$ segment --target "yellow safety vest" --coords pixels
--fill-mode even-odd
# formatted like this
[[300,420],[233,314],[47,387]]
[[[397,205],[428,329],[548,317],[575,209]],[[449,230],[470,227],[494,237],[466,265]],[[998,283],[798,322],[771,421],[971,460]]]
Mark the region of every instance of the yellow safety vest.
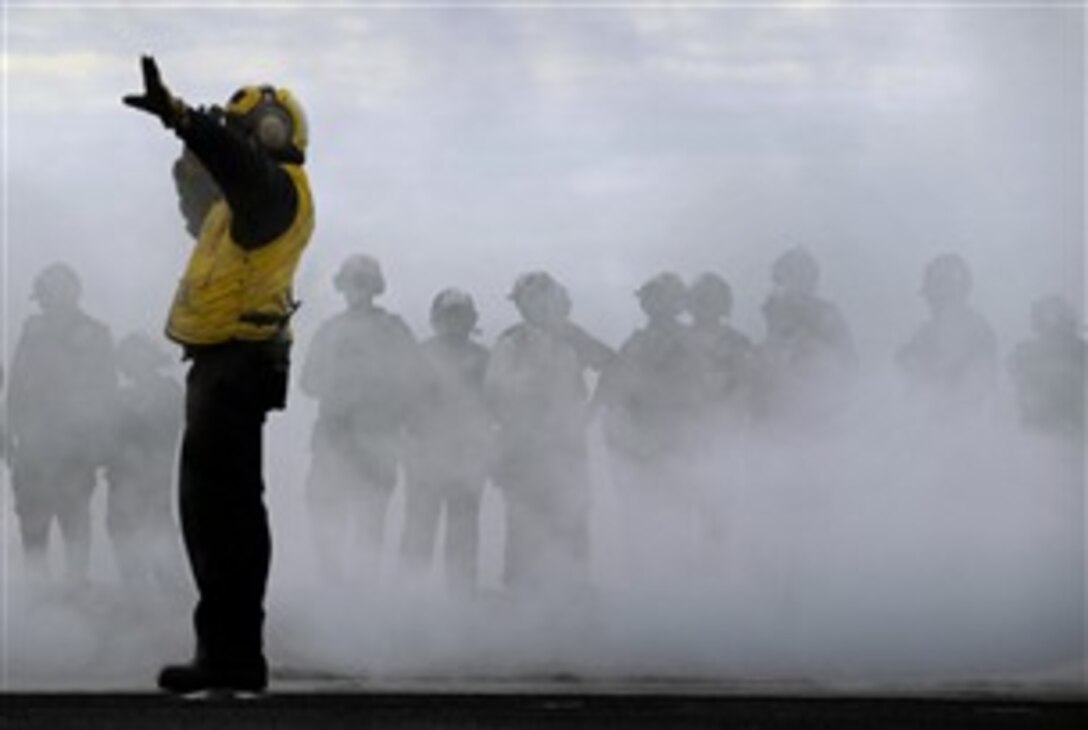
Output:
[[284,165],[298,192],[298,206],[294,220],[281,235],[256,249],[246,251],[231,238],[231,211],[225,200],[218,200],[208,211],[185,272],[178,286],[167,324],[166,335],[177,343],[194,345],[216,344],[233,340],[262,341],[276,336],[283,328],[293,308],[291,293],[292,280],[302,252],[309,241],[314,227],[314,208],[305,172],[298,165]]

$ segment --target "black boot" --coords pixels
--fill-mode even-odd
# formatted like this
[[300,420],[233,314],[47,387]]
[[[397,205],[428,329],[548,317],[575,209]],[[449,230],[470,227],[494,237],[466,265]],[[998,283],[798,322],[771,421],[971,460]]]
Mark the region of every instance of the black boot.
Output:
[[161,671],[158,678],[158,687],[166,692],[179,695],[187,695],[207,692],[229,694],[262,694],[268,686],[268,672],[266,663],[262,660],[241,664],[219,665],[199,660],[186,664],[165,666]]

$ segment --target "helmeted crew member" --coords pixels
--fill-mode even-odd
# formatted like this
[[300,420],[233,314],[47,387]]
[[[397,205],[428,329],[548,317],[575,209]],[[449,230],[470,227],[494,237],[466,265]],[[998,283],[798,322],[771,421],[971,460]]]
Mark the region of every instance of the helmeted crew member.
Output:
[[[615,455],[620,456],[638,471],[668,469],[671,461],[680,455],[680,445],[685,436],[683,429],[696,405],[696,369],[695,354],[689,332],[679,319],[685,308],[687,288],[682,279],[674,272],[663,272],[648,280],[635,292],[646,319],[645,325],[636,330],[621,346],[616,357],[602,374],[598,396],[608,411],[604,419],[606,440]],[[659,485],[673,483],[677,480],[650,478]]]
[[722,276],[711,270],[698,275],[688,288],[687,310],[691,318],[690,334],[696,354],[698,403],[694,416],[686,429],[691,440],[692,456],[688,465],[700,503],[699,512],[705,556],[717,567],[722,565],[723,550],[729,555],[726,543],[731,537],[727,530],[726,521],[730,507],[730,495],[738,484],[742,483],[742,466],[749,412],[753,361],[753,344],[749,338],[728,322],[733,308],[733,290]]
[[1086,395],[1086,372],[1088,368],[1088,344],[1079,331],[1077,314],[1072,305],[1063,297],[1052,295],[1035,300],[1030,309],[1031,335],[1016,345],[1008,360],[1008,369],[1012,379],[1021,424],[1026,428],[1052,435],[1069,437],[1073,443],[1084,444]]
[[301,108],[289,91],[271,86],[243,86],[222,110],[189,107],[166,88],[151,57],[142,58],[144,93],[124,97],[125,104],[156,116],[179,137],[207,171],[223,195],[209,206],[168,317],[167,336],[182,346],[191,364],[187,377],[186,412],[179,480],[181,528],[199,595],[195,611],[196,655],[190,664],[166,667],[159,676],[160,688],[177,694],[213,690],[260,692],[267,686],[267,666],[263,649],[264,599],[271,555],[271,537],[263,499],[262,428],[268,410],[285,408],[291,335],[287,324],[295,306],[291,292],[293,275],[314,228],[314,209],[304,164],[308,128]]
[[634,292],[647,321],[627,338],[601,377],[596,397],[605,409],[603,417],[604,434],[621,514],[623,550],[642,581],[649,571],[668,571],[676,568],[671,561],[677,535],[687,535],[694,518],[688,466],[690,459],[686,429],[695,414],[698,401],[698,362],[692,336],[680,319],[686,308],[687,286],[675,272],[661,272],[644,283]]
[[135,332],[121,339],[116,348],[117,370],[124,380],[117,392],[110,425],[112,438],[105,469],[105,479],[107,486],[106,527],[122,583],[137,597],[152,591],[176,590],[182,586],[184,568],[171,505],[184,398],[182,387],[165,369],[172,360],[148,334]]
[[772,264],[773,289],[761,308],[766,322],[766,336],[757,348],[754,373],[758,375],[753,384],[753,413],[757,420],[776,427],[819,429],[844,411],[857,364],[852,334],[838,307],[819,293],[820,268],[814,256],[804,247],[795,247],[781,254]]
[[379,573],[388,503],[397,484],[403,438],[423,377],[423,359],[413,334],[402,318],[377,305],[374,300],[386,290],[385,280],[378,261],[367,254],[355,254],[346,258],[333,280],[347,307],[321,324],[314,335],[302,368],[300,385],[305,394],[318,400],[318,413],[311,440],[313,455],[307,482],[307,500],[319,565],[326,577],[339,583],[345,577],[373,580]]
[[117,384],[112,338],[107,326],[85,313],[79,305],[82,287],[78,274],[67,263],[57,262],[45,268],[34,280],[33,296],[42,311],[27,318],[15,348],[10,376],[9,411],[12,446],[12,485],[26,563],[31,578],[47,578],[50,527],[55,519],[64,542],[66,580],[77,583],[86,578],[89,565],[92,528],[90,508],[98,468],[103,465],[106,451],[105,431],[99,427],[112,404]]
[[402,554],[406,562],[421,570],[429,568],[443,507],[446,512],[446,540],[442,546],[448,583],[454,588],[468,593],[476,587],[479,537],[479,510],[494,448],[494,421],[486,405],[483,389],[489,355],[488,350],[474,339],[478,314],[472,295],[451,287],[438,293],[431,304],[430,319],[435,335],[421,344],[434,383],[423,392],[423,406],[410,426],[405,459],[406,492],[405,523],[402,538]]
[[986,318],[974,309],[970,301],[973,279],[967,263],[959,254],[942,254],[931,260],[925,268],[920,292],[930,310],[931,316],[898,351],[896,358],[916,396],[921,396],[927,407],[942,418],[976,411],[994,395],[998,366],[998,347],[996,335]]
[[547,272],[533,270],[518,277],[510,296],[523,320],[500,335],[493,348],[485,377],[485,392],[499,425],[494,481],[505,495],[507,509],[504,584],[518,592],[588,587],[590,550],[589,519],[590,482],[586,428],[590,415],[586,370],[602,371],[614,355],[611,349],[570,320],[571,302],[566,289]]
[[728,322],[733,308],[733,295],[731,286],[717,273],[709,271],[699,274],[690,285],[687,300],[687,310],[691,317],[690,331],[700,364],[699,388],[701,395],[699,399],[700,413],[694,428],[703,435],[724,430],[734,431],[742,425],[747,416],[746,412],[753,345],[752,340]]

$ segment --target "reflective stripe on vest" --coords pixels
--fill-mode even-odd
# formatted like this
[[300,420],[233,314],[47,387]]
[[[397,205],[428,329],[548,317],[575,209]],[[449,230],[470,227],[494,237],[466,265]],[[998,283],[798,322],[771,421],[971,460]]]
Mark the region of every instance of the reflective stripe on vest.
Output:
[[230,233],[231,211],[224,200],[219,200],[209,209],[185,272],[178,286],[167,324],[167,335],[178,343],[197,345],[222,343],[233,339],[257,341],[271,339],[284,327],[295,306],[291,294],[292,280],[302,252],[310,239],[314,225],[314,210],[305,172],[298,165],[284,165],[298,192],[298,209],[290,226],[278,237],[254,250],[246,250],[233,241]]

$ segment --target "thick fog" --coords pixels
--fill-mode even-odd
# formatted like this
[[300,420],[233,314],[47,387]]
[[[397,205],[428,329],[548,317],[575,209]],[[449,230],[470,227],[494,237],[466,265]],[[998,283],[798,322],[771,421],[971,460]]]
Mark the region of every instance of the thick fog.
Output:
[[[672,687],[1045,691],[1085,691],[1084,430],[1025,423],[1014,354],[1033,334],[1033,304],[1058,296],[1072,339],[1084,338],[1084,13],[1069,5],[901,7],[805,2],[771,8],[539,5],[349,8],[64,8],[15,1],[4,5],[2,330],[5,416],[57,439],[70,428],[115,460],[93,477],[86,579],[75,579],[58,525],[37,573],[21,536],[8,464],[3,464],[1,688],[148,688],[160,664],[188,657],[193,593],[176,531],[126,525],[106,496],[132,467],[169,497],[171,464],[123,462],[136,442],[152,450],[176,438],[185,365],[161,331],[190,246],[170,172],[182,145],[155,120],[121,105],[121,95],[140,90],[139,54],[155,54],[168,87],[192,104],[223,103],[240,84],[270,82],[290,87],[305,107],[311,132],[307,166],[317,207],[317,229],[296,276],[293,369],[287,411],[271,413],[265,429],[265,476],[274,543],[266,635],[274,682],[330,680],[345,688],[430,682],[436,687],[588,680],[627,688]],[[374,259],[386,286],[373,300],[419,342],[432,338],[431,300],[450,286],[472,295],[479,318],[473,340],[494,352],[481,378],[489,411],[509,433],[542,433],[569,416],[575,446],[483,485],[473,591],[459,588],[451,558],[421,566],[401,554],[409,507],[402,443],[391,446],[392,480],[356,542],[330,548],[335,508],[314,520],[311,470],[321,377],[306,373],[322,327],[346,309],[340,267],[358,253]],[[658,346],[624,345],[646,323],[647,281],[673,271],[686,288],[708,270],[728,281],[733,303],[727,322],[749,341],[730,417],[697,421],[709,402],[683,367],[651,385],[617,366]],[[528,380],[496,363],[506,331],[523,320],[511,295],[523,273],[546,271],[566,290],[565,354],[540,369],[577,371],[583,386],[519,401]],[[980,394],[918,387],[908,344],[927,338],[926,266],[948,253],[968,266],[970,310],[937,349],[980,356]],[[777,379],[775,308],[776,265],[799,249],[819,268],[806,305],[833,334],[827,355],[791,391]],[[66,360],[63,349],[24,345],[40,314],[42,273],[62,261],[79,277],[79,307],[106,328],[79,330],[120,367]],[[414,404],[425,390],[426,355],[406,343],[357,351],[358,373],[382,368]],[[571,486],[581,469],[585,488],[569,501],[522,512],[509,500],[511,482],[551,495]],[[511,525],[536,531],[539,556],[520,582],[510,581]],[[1084,409],[1084,353],[1047,370]],[[645,403],[663,446],[623,422],[623,396]],[[160,415],[153,428],[116,425],[116,401]],[[554,508],[587,529],[572,535],[539,517]],[[691,314],[678,312],[662,331],[687,342]],[[449,513],[439,522],[438,542],[452,530]],[[340,573],[320,559],[336,551]]]

